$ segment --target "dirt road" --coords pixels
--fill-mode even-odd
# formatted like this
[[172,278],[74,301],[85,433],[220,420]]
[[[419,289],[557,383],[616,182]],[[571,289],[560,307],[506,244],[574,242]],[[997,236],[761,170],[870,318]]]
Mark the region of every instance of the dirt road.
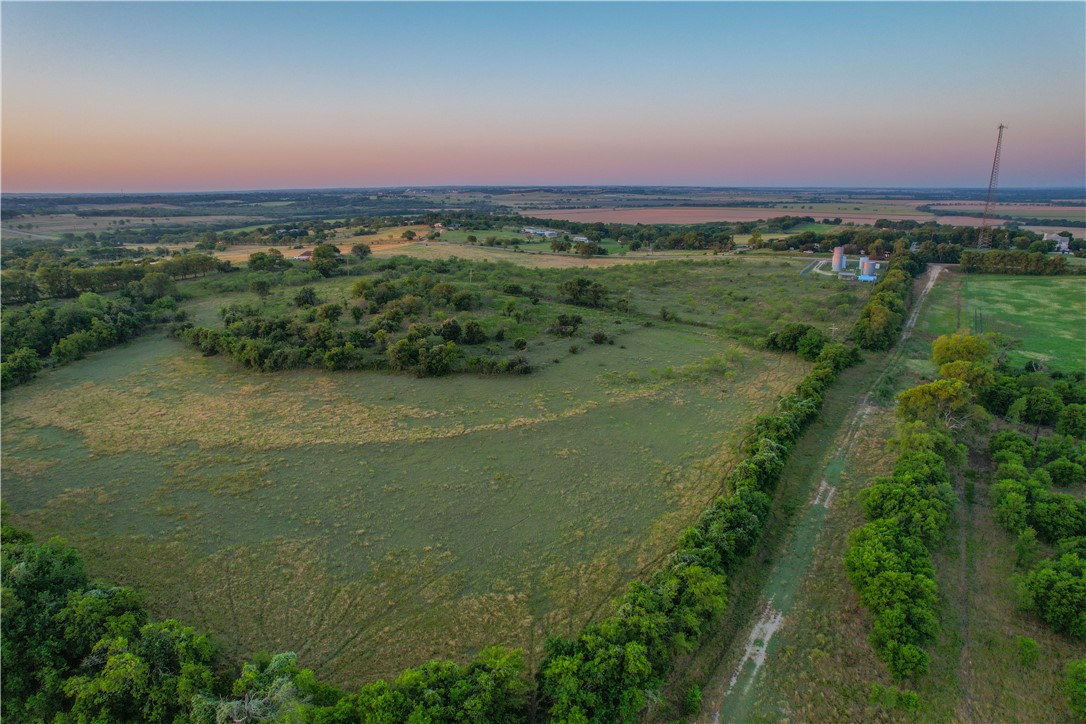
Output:
[[759,617],[750,628],[741,652],[727,656],[706,691],[706,708],[698,721],[727,722],[740,722],[749,720],[754,704],[754,684],[767,659],[774,651],[772,644],[775,632],[788,623],[788,615],[805,574],[810,567],[823,523],[830,510],[837,485],[859,430],[871,407],[869,400],[872,394],[902,355],[905,341],[911,336],[925,300],[944,267],[940,265],[930,265],[926,284],[914,304],[898,342],[885,364],[883,371],[860,400],[841,436],[839,451],[823,469],[820,482],[810,481],[809,485],[815,491],[805,511],[800,515],[762,591]]

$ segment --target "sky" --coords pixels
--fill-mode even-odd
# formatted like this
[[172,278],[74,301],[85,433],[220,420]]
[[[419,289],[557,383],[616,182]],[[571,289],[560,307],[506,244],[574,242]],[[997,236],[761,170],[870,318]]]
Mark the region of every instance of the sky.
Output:
[[1086,3],[892,3],[856,2],[566,3],[185,3],[1,2],[0,7],[0,186],[4,192],[148,192],[425,185],[619,185],[987,187],[999,123],[1006,123],[999,184],[1004,187],[1086,187]]

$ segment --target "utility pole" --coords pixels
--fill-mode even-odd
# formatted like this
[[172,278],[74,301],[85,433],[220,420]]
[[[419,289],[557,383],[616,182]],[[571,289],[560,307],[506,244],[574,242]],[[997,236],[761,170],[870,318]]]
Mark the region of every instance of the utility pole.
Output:
[[978,249],[986,249],[991,247],[992,230],[990,225],[991,205],[997,190],[1002,138],[1006,125],[1000,124],[998,128],[998,137],[985,205],[981,228],[978,240]]

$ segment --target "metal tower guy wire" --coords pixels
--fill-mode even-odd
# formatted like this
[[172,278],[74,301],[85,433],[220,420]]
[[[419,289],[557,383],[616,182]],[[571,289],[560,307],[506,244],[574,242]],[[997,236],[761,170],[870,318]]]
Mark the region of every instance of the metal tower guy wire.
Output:
[[980,233],[978,240],[978,248],[983,249],[990,248],[992,235],[991,222],[991,205],[997,189],[1002,137],[1006,125],[1000,124],[998,128],[998,137],[986,200]]

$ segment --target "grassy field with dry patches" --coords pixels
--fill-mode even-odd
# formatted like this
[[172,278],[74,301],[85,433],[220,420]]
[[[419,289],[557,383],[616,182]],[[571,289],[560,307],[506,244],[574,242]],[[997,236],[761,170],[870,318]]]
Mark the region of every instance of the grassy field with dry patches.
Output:
[[299,372],[253,375],[159,335],[70,364],[6,394],[3,408],[4,490],[15,523],[42,537],[60,534],[81,549],[95,575],[144,590],[152,610],[211,632],[234,654],[290,649],[331,681],[354,686],[438,655],[463,660],[490,642],[524,646],[537,658],[546,633],[569,632],[602,613],[624,585],[671,546],[676,535],[717,492],[744,421],[766,410],[805,373],[806,363],[737,346],[716,332],[679,325],[629,328],[614,346],[592,347],[526,377],[417,378],[373,373]]

